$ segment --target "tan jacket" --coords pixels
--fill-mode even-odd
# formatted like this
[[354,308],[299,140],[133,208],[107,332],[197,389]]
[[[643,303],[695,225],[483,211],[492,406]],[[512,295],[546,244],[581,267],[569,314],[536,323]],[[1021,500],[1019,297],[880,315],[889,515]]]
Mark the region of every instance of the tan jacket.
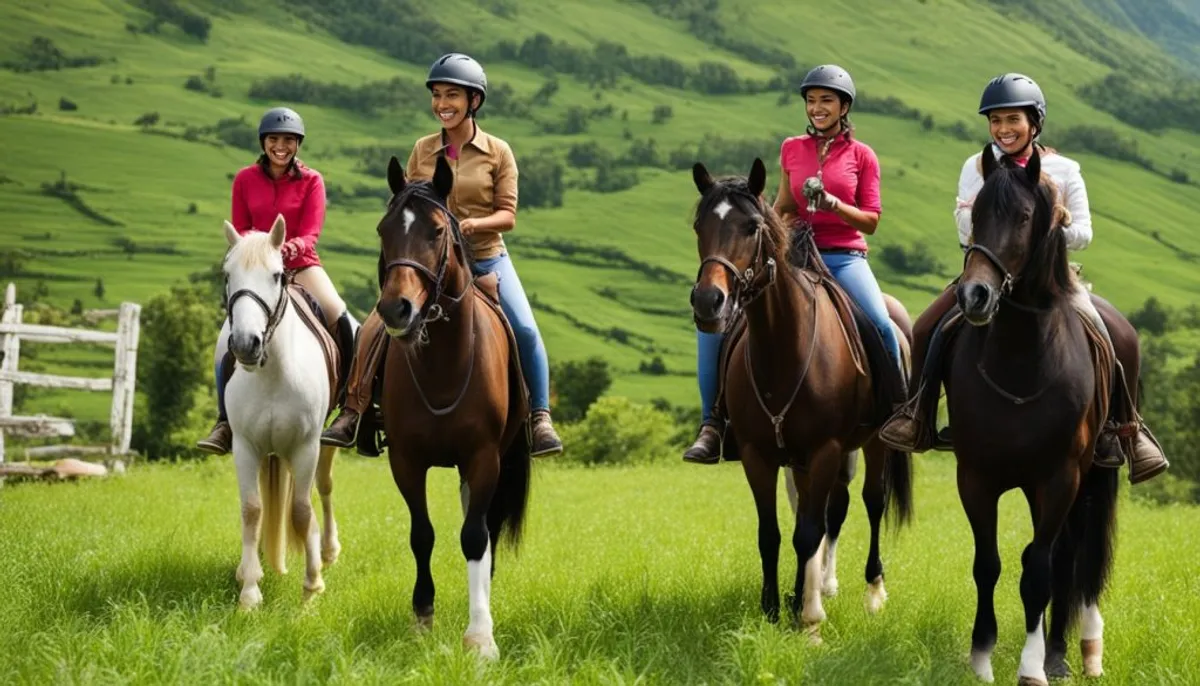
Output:
[[[503,140],[487,133],[476,125],[476,133],[459,153],[457,160],[446,157],[454,172],[455,180],[447,205],[459,220],[470,218],[483,218],[499,210],[509,210],[516,214],[518,203],[518,169],[510,146]],[[407,164],[406,177],[418,179],[432,179],[436,166],[437,156],[448,148],[442,131],[421,138],[415,143]],[[501,233],[492,230],[470,234],[467,238],[472,250],[473,259],[480,260],[496,257],[506,250]]]

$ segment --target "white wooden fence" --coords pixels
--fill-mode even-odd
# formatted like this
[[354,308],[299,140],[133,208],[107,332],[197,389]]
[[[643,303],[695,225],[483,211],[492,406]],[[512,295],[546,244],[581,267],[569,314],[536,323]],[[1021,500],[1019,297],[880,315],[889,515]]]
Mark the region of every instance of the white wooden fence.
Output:
[[[101,391],[111,391],[113,397],[110,417],[111,441],[108,446],[54,445],[26,449],[27,458],[85,454],[126,455],[130,450],[141,305],[129,302],[122,303],[119,310],[93,311],[89,320],[115,315],[119,318],[116,333],[95,330],[24,324],[22,320],[22,305],[16,303],[15,285],[10,282],[6,288],[3,315],[0,319],[3,358],[0,362],[0,463],[4,462],[4,434],[33,438],[64,437],[74,436],[74,420],[41,415],[31,416],[13,416],[13,385],[18,384],[55,388]],[[112,344],[116,350],[112,378],[86,378],[24,372],[18,370],[21,340],[43,343],[93,343]]]

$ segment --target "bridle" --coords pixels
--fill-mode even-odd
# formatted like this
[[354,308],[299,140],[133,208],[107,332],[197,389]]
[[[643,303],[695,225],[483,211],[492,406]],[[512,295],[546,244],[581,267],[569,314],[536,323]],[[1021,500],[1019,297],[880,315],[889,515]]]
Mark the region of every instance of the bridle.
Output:
[[[700,279],[707,264],[714,263],[721,265],[729,272],[735,284],[733,299],[735,308],[742,308],[762,295],[775,281],[777,266],[774,257],[766,255],[763,235],[765,228],[761,220],[756,223],[754,256],[750,264],[743,272],[730,259],[718,254],[708,255],[701,260],[691,295],[693,299],[698,288]],[[746,200],[761,210],[761,201],[748,192],[731,188],[728,192],[731,197]]]
[[[268,320],[262,336],[262,345],[261,364],[265,364],[268,358],[267,349],[275,331],[285,315],[290,299],[287,294],[288,286],[291,279],[290,273],[286,273],[280,280],[280,296],[272,308],[261,295],[248,288],[241,289],[228,296],[226,303],[226,315],[232,332],[234,325],[233,306],[240,297],[248,297],[262,309]],[[226,291],[228,291],[228,278],[226,278]]]

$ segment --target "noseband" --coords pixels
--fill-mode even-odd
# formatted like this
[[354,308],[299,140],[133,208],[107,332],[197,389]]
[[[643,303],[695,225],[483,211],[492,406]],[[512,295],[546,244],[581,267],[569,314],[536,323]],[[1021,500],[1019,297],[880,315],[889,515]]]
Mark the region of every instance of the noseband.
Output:
[[[240,297],[248,297],[262,309],[268,320],[262,336],[262,364],[268,360],[267,349],[276,329],[286,312],[289,300],[287,292],[292,277],[290,272],[286,272],[281,280],[279,297],[273,308],[257,293],[250,289],[243,288],[229,296],[226,303],[226,315],[229,321],[231,333],[234,326],[233,306]],[[226,280],[226,290],[228,290],[228,280]]]
[[[444,238],[443,247],[436,272],[419,262],[402,256],[383,264],[382,252],[380,259],[379,284],[381,291],[387,273],[393,268],[404,266],[412,268],[426,278],[433,285],[433,297],[428,299],[420,314],[420,322],[429,323],[448,318],[447,310],[458,304],[470,289],[466,289],[457,296],[445,296],[445,279],[449,261],[452,241],[456,249],[465,250],[458,220],[445,204],[419,184],[409,184],[396,195],[390,203],[394,209],[400,209],[414,197],[430,203],[443,212],[449,218],[451,235]],[[448,308],[443,308],[440,303],[444,295],[449,302]]]
[[[721,265],[729,272],[735,283],[734,302],[736,307],[743,307],[757,298],[770,286],[774,283],[777,265],[774,257],[765,256],[763,235],[764,229],[761,219],[756,225],[754,255],[750,265],[742,272],[730,259],[718,254],[710,255],[701,259],[692,293],[693,298],[698,287],[700,278],[707,264],[714,263]],[[758,199],[743,191],[732,190],[728,192],[731,197],[746,199],[761,211],[761,205]],[[756,278],[759,274],[763,278]]]
[[999,258],[995,254],[992,250],[982,245],[973,242],[965,248],[963,267],[965,271],[967,262],[970,256],[974,252],[978,252],[986,258],[999,272],[1002,276],[1002,282],[1000,288],[1000,292],[1001,296],[1008,296],[1012,291],[1014,283],[1017,279],[1007,269]]

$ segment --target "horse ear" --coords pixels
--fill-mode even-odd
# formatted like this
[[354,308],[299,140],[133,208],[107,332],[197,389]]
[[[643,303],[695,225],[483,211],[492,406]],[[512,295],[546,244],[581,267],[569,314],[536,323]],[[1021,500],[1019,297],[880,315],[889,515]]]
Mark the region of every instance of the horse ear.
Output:
[[766,168],[760,157],[756,157],[752,165],[748,180],[749,190],[754,197],[759,197],[765,188],[766,178]]
[[998,167],[998,163],[989,143],[985,145],[981,153],[982,171],[982,177],[985,181]]
[[1037,146],[1034,144],[1030,157],[1027,162],[1025,168],[1027,179],[1032,186],[1036,187],[1041,182],[1040,155]]
[[696,162],[693,167],[693,179],[697,189],[702,196],[706,194],[715,184],[710,174],[702,162]]
[[446,160],[444,156],[439,156],[437,160],[436,166],[433,178],[434,189],[443,200],[448,197],[453,186],[454,178],[453,171]]
[[233,225],[228,220],[224,220],[224,229],[227,240],[230,246],[234,246],[241,238],[241,236]]
[[286,237],[286,223],[282,214],[278,214],[270,232],[270,242],[273,248],[278,249],[282,246]]
[[393,155],[389,162],[387,170],[387,179],[389,187],[393,195],[399,194],[404,187],[406,183],[404,172],[397,158]]

